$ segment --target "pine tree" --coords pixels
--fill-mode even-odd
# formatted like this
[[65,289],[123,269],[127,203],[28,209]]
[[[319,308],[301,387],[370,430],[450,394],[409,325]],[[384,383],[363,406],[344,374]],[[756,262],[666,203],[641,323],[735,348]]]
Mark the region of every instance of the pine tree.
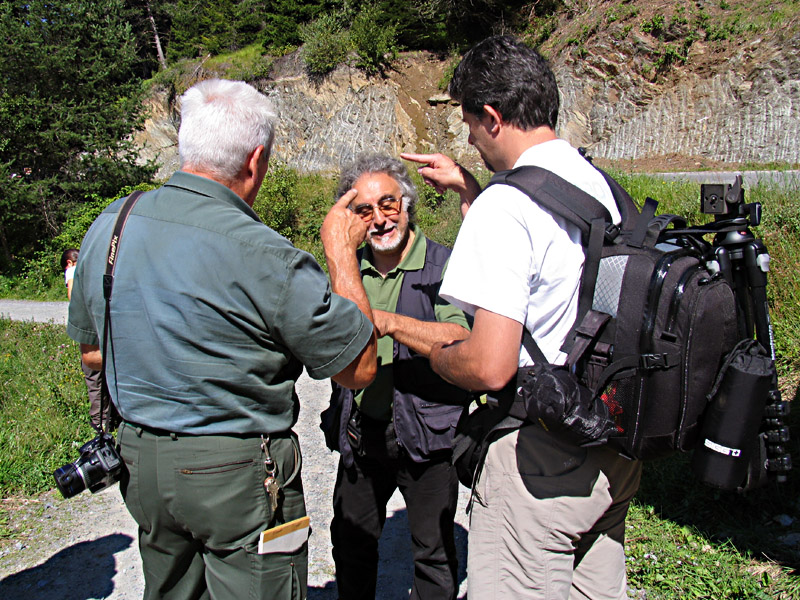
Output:
[[112,196],[125,186],[139,183],[152,176],[153,168],[136,165],[134,150],[126,138],[140,122],[142,112],[141,81],[136,75],[139,59],[129,24],[123,19],[123,0],[5,1],[0,6],[0,173],[4,183],[0,197],[0,266],[10,266],[16,257],[29,255],[43,240],[56,234],[68,210],[91,195]]

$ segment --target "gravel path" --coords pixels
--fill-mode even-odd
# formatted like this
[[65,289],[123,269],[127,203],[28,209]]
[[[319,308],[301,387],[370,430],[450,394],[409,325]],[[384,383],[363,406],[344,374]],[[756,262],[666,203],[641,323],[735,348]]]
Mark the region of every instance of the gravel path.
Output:
[[[92,599],[133,600],[143,597],[143,578],[136,540],[136,527],[122,501],[116,485],[94,495],[85,492],[67,501],[52,491],[32,500],[2,499],[9,516],[7,523],[0,525],[14,532],[13,540],[0,544],[0,599],[51,600],[85,600]],[[327,405],[330,387],[329,381],[314,381],[304,374],[296,385],[301,404],[300,417],[295,429],[301,439],[304,461],[302,474],[313,532],[309,544],[309,600],[336,599],[334,571],[330,551],[331,494],[335,478],[338,455],[327,450],[318,424],[320,411]],[[380,549],[378,600],[397,600],[408,598],[412,577],[410,539],[403,499],[398,492],[392,497]],[[14,319],[64,323],[66,319],[66,303],[36,303],[0,300],[0,315]],[[461,486],[456,522],[456,536],[459,555],[460,598],[466,598],[466,553],[468,518],[465,513],[468,491]]]

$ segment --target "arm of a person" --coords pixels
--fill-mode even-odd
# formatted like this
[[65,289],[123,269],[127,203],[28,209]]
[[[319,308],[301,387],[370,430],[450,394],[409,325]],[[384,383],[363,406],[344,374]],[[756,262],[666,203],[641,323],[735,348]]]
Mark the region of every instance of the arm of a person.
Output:
[[470,172],[450,158],[442,154],[423,154],[401,153],[400,157],[406,160],[424,165],[424,166],[417,168],[425,183],[433,187],[439,194],[449,189],[459,194],[461,202],[462,219],[472,203],[481,192],[481,186]]
[[450,343],[467,338],[470,331],[458,324],[447,322],[432,322],[419,320],[411,317],[395,313],[377,310],[373,310],[374,322],[379,336],[389,335],[394,339],[419,354],[428,357],[432,347],[436,342]]
[[102,366],[102,355],[99,346],[81,343],[80,345],[81,357],[83,363],[88,367],[94,370],[101,370]]
[[[366,223],[347,208],[357,193],[352,189],[339,199],[325,218],[320,233],[329,270],[332,291],[337,294],[354,302],[370,321],[374,322],[372,311],[361,280],[361,276],[356,254],[357,247],[363,242],[366,235]],[[359,355],[344,369],[331,378],[338,384],[349,389],[362,389],[372,382],[377,371],[377,337],[374,330],[370,339]]]
[[500,390],[516,375],[522,334],[522,323],[509,318],[480,308],[476,311],[471,333],[466,339],[448,345],[440,342],[433,344],[430,355],[430,360],[433,370],[446,380],[464,389],[475,391]]
[[71,300],[73,286],[74,278],[71,278],[66,281],[67,295],[68,301]]

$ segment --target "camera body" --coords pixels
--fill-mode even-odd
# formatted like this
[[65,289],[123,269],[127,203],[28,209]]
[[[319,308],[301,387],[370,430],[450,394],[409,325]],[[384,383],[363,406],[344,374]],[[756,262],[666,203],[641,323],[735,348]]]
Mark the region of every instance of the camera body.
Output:
[[110,434],[103,432],[82,446],[79,451],[80,455],[78,459],[55,470],[54,477],[58,488],[64,498],[71,498],[87,488],[94,493],[119,481],[123,473],[124,465],[115,445],[114,439]]

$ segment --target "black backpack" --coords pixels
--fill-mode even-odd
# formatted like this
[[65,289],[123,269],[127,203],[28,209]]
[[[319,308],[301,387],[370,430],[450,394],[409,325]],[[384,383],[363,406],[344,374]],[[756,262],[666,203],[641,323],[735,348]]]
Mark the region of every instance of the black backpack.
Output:
[[684,220],[671,215],[654,216],[656,203],[649,199],[640,213],[627,192],[612,178],[601,171],[610,186],[623,220],[620,226],[614,225],[606,208],[594,198],[546,169],[528,166],[495,174],[489,184],[505,184],[519,189],[552,214],[559,215],[580,228],[585,252],[577,319],[562,349],[569,356],[565,368],[549,365],[529,335],[523,340],[537,367],[521,371],[516,383],[516,399],[509,411],[512,416],[537,420],[550,429],[560,429],[583,445],[610,443],[631,457],[646,460],[697,447],[702,419],[723,360],[739,341],[736,300],[731,285],[708,266],[710,244],[687,232]]

